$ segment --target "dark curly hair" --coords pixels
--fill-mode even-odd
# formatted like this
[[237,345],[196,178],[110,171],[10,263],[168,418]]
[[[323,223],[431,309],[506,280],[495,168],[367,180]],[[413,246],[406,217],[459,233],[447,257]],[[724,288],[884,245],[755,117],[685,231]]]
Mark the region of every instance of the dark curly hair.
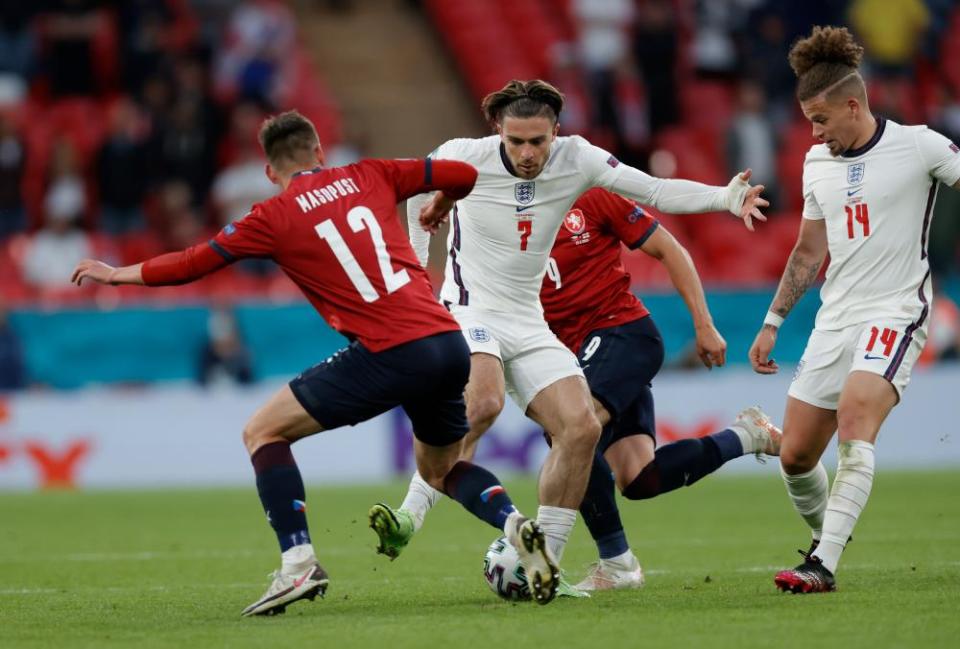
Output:
[[815,26],[808,37],[797,40],[793,45],[788,56],[790,65],[798,78],[797,97],[800,101],[808,100],[828,89],[866,96],[862,78],[857,74],[864,50],[854,39],[846,27],[824,26]]
[[483,100],[481,105],[484,115],[490,124],[500,123],[507,116],[524,118],[539,116],[546,116],[556,123],[564,103],[564,95],[555,87],[543,80],[532,80],[528,81],[512,80],[500,90],[489,94]]

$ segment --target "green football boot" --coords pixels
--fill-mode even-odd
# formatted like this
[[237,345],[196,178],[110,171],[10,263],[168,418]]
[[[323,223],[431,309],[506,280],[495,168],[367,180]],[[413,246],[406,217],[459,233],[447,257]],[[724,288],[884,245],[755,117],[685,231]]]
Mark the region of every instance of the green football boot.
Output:
[[391,560],[396,559],[407,545],[415,532],[414,519],[410,513],[402,509],[395,510],[383,503],[377,503],[370,509],[368,515],[369,525],[378,536],[379,542],[376,552],[387,555]]
[[589,592],[582,590],[568,582],[564,573],[561,573],[557,588],[557,597],[582,598],[590,598],[591,596]]

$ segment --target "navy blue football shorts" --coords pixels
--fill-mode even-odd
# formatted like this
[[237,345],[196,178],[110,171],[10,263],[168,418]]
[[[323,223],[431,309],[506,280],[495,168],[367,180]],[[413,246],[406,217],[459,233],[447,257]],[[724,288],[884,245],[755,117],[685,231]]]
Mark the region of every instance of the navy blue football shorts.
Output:
[[651,383],[664,362],[664,348],[662,338],[651,317],[647,316],[618,326],[594,330],[586,336],[579,351],[578,358],[593,396],[602,403],[611,416],[611,421],[604,429],[597,447],[601,453],[616,441],[630,435],[645,434],[655,438],[655,413]]
[[294,395],[307,412],[327,430],[362,422],[401,405],[409,417],[417,440],[433,446],[446,446],[462,439],[468,430],[463,393],[470,372],[470,355],[468,346],[460,330],[424,337],[374,354],[355,341],[325,361],[303,372],[289,383]]

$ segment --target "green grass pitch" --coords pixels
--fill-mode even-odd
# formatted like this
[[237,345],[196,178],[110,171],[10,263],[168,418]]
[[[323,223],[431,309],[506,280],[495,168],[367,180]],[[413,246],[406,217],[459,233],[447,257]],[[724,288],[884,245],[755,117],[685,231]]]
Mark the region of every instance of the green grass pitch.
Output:
[[[295,603],[283,617],[244,619],[237,614],[267,587],[266,573],[278,566],[277,549],[251,484],[250,489],[0,494],[0,647],[356,647],[502,647],[506,648],[631,647],[954,647],[960,629],[960,472],[884,473],[881,466],[870,502],[840,567],[837,594],[796,596],[775,592],[773,570],[799,562],[795,549],[808,545],[806,530],[791,509],[774,468],[765,476],[714,476],[693,487],[655,500],[622,505],[628,534],[648,576],[643,590],[599,594],[588,600],[558,600],[546,607],[501,602],[486,588],[481,569],[484,549],[497,534],[445,498],[404,555],[392,563],[374,553],[374,535],[366,526],[366,509],[375,501],[399,502],[405,484],[308,489],[309,517],[319,558],[332,577],[326,599]],[[563,563],[573,579],[579,578],[595,552],[583,526],[578,524]],[[530,479],[506,482],[518,506],[535,513],[535,489]]]

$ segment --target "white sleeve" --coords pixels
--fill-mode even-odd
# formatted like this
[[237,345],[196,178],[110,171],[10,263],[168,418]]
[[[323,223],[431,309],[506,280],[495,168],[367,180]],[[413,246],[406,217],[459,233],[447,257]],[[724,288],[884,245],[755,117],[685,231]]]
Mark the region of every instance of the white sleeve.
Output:
[[590,186],[599,186],[660,210],[675,214],[696,213],[728,210],[738,217],[749,184],[740,180],[737,174],[726,187],[712,186],[689,180],[656,178],[620,162],[608,152],[587,142],[578,137],[580,166]]
[[960,148],[943,135],[924,126],[920,126],[915,133],[915,141],[924,164],[931,176],[949,186],[955,185],[960,178]]
[[425,193],[412,196],[406,202],[408,230],[408,236],[413,249],[421,266],[426,267],[427,265],[429,256],[430,234],[422,229],[419,222],[420,209],[430,201],[434,193]]
[[812,189],[812,184],[809,175],[809,169],[805,160],[803,174],[803,195],[804,203],[801,217],[812,220],[823,220],[825,216],[817,201]]
[[[428,263],[430,239],[431,235],[422,229],[419,222],[419,215],[421,210],[432,198],[436,192],[430,192],[416,195],[409,198],[406,203],[408,231],[408,237],[419,262],[425,268]],[[456,149],[457,140],[451,140],[442,144],[426,157],[433,159],[447,159],[458,160]]]

